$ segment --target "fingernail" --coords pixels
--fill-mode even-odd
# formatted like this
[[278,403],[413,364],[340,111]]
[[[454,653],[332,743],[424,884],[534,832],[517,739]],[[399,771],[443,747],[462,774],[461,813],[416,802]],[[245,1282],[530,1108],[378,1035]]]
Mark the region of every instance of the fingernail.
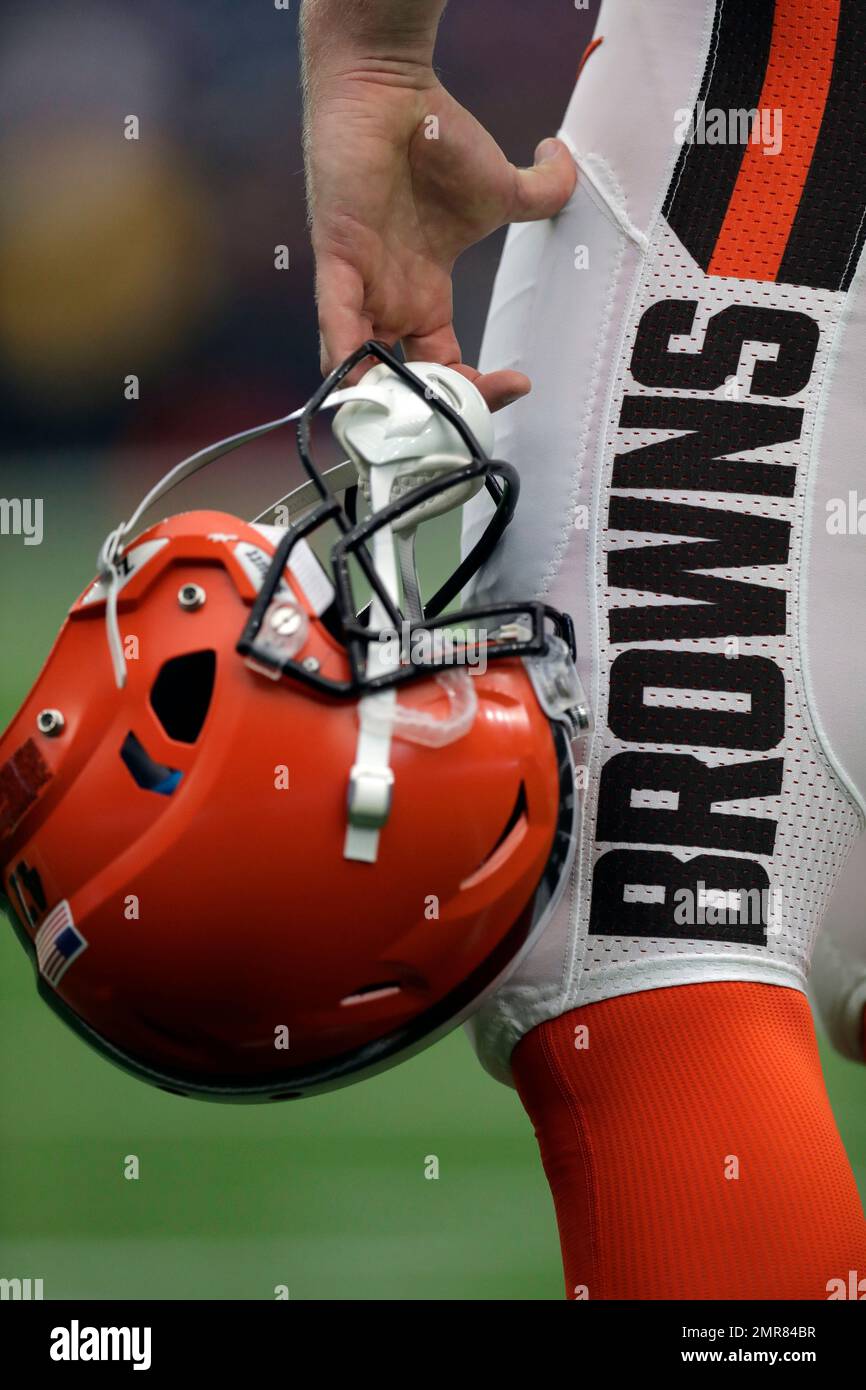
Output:
[[555,157],[559,151],[559,142],[554,138],[550,137],[541,141],[536,149],[533,162],[537,165],[546,162]]

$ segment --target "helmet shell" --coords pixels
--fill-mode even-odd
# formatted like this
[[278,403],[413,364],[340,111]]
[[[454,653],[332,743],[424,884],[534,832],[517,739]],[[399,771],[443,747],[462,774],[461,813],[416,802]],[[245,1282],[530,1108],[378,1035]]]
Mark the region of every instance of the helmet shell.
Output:
[[[442,748],[392,740],[393,801],[374,864],[344,858],[348,784],[358,738],[358,705],[252,669],[234,649],[258,588],[249,548],[272,558],[274,538],[231,515],[203,511],[177,515],[145,532],[126,552],[131,565],[117,602],[128,675],[123,690],[115,685],[105,633],[105,602],[99,586],[90,586],[73,607],[33,689],[0,742],[0,860],[3,884],[22,937],[36,961],[41,992],[66,1020],[109,1057],[165,1088],[218,1099],[277,1099],[343,1084],[403,1058],[463,1019],[530,944],[562,884],[573,843],[574,786],[567,740],[540,708],[521,660],[502,660],[473,675],[479,708],[470,733]],[[310,619],[304,650],[336,681],[348,675],[346,652],[291,570],[284,577]],[[398,699],[437,716],[447,714],[447,695],[432,677],[400,688]],[[36,721],[44,709],[62,713],[62,732],[47,736]]]

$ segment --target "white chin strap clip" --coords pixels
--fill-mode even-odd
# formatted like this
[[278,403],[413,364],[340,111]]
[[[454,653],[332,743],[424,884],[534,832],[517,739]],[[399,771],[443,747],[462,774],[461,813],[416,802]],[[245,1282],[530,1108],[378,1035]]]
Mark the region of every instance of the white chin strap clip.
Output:
[[348,797],[348,813],[350,825],[353,829],[363,831],[378,831],[386,822],[390,811],[394,784],[394,775],[390,766],[374,767],[371,760],[367,765],[355,764],[351,770]]
[[[456,431],[431,402],[439,393],[466,418],[486,453],[492,446],[492,426],[487,408],[475,387],[458,373],[434,364],[412,364],[412,370],[428,383],[428,399],[421,398],[382,363],[367,373],[357,388],[358,398],[343,405],[334,420],[333,432],[356,466],[359,490],[374,514],[420,485],[465,466],[471,456]],[[465,735],[472,726],[478,705],[469,671],[454,669],[438,673],[435,679],[448,698],[448,712],[439,718],[399,702],[396,688],[363,695],[358,704],[359,729],[355,760],[349,779],[344,857],[369,864],[377,860],[379,835],[391,812],[395,781],[389,758],[393,737],[432,747],[443,746]],[[424,612],[414,546],[419,524],[464,503],[482,484],[480,479],[448,490],[403,514],[393,525],[380,527],[371,537],[373,562],[382,585],[395,606],[412,622],[423,622]],[[376,677],[399,666],[401,634],[394,634],[392,643],[385,640],[369,644],[366,675]],[[370,616],[371,630],[385,630],[389,619],[381,602],[374,596]]]

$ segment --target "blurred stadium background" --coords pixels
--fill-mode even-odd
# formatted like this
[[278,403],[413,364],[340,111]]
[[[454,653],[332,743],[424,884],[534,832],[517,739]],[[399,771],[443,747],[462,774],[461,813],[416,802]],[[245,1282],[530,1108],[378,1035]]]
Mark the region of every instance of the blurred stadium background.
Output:
[[[70,601],[92,576],[98,543],[155,479],[188,451],[300,404],[317,382],[318,353],[303,194],[295,2],[288,7],[174,0],[61,1],[47,9],[7,0],[0,18],[0,383],[2,495],[44,498],[45,535],[40,547],[0,536],[0,721],[11,716],[37,672]],[[151,1091],[97,1059],[38,1002],[26,957],[3,920],[0,948],[0,1277],[43,1278],[46,1298],[271,1298],[282,1283],[296,1299],[542,1299],[562,1296],[555,1222],[531,1130],[515,1095],[484,1076],[460,1033],[414,1061],[362,1086],[295,1105],[220,1108]],[[523,0],[499,0],[493,5],[451,4],[437,55],[443,81],[493,131],[513,160],[528,164],[537,139],[555,130],[595,17],[566,0],[529,12]],[[291,486],[289,450],[271,444],[220,466],[176,493],[177,507],[207,501],[250,514]],[[501,238],[495,238],[463,259],[456,277],[457,322],[466,359],[475,361]],[[866,1078],[825,1051],[830,1088],[846,1143],[866,1188]],[[124,1180],[124,1158],[140,1158],[140,1181]],[[289,247],[290,269],[274,269],[276,245]],[[424,1180],[426,1156],[439,1158],[440,1180]],[[123,138],[128,115],[140,119],[140,139]],[[129,373],[141,380],[137,401],[123,394]]]

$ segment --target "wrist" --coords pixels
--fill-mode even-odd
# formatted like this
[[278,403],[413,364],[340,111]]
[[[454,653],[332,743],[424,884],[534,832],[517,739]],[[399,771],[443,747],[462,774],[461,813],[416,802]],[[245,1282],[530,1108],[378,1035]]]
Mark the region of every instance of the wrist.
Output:
[[372,76],[420,85],[433,76],[433,56],[438,22],[447,0],[302,0],[301,29],[304,66],[307,80],[332,76]]

